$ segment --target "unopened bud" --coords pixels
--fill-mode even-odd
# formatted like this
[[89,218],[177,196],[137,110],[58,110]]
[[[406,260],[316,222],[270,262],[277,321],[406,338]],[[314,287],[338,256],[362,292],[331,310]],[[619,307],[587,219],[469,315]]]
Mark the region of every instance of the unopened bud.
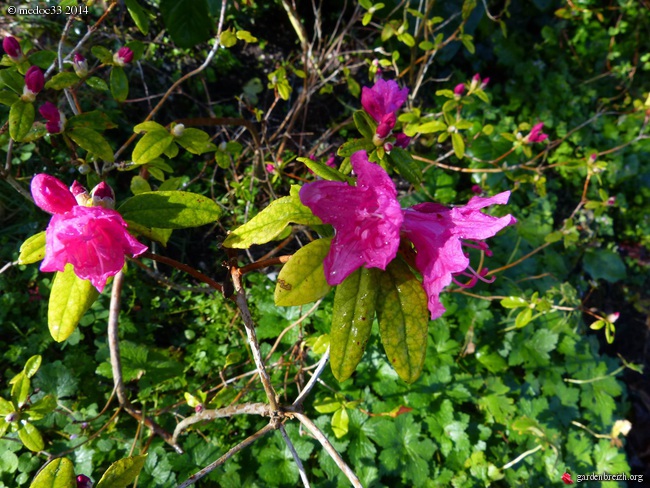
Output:
[[16,62],[20,62],[24,57],[19,43],[13,36],[8,36],[3,39],[3,48],[5,52],[9,58]]
[[177,124],[175,125],[174,125],[171,131],[172,135],[175,137],[180,137],[183,135],[185,127],[184,124]]
[[73,68],[76,74],[81,78],[85,77],[88,73],[88,64],[86,59],[80,53],[75,53],[73,59]]
[[35,99],[37,94],[43,89],[45,82],[42,70],[36,66],[32,66],[27,71],[25,75],[25,85],[21,99],[26,102],[33,102]]
[[132,50],[128,47],[124,46],[115,53],[113,57],[115,64],[122,67],[128,64],[133,60],[134,54]]
[[95,186],[91,192],[92,204],[94,206],[98,206],[109,209],[114,209],[115,203],[115,195],[111,187],[107,183],[102,181],[96,186]]
[[196,413],[200,413],[204,411],[204,407],[203,404],[197,404],[195,407],[195,411]]
[[87,206],[91,198],[87,191],[85,187],[84,187],[79,183],[75,180],[70,188],[71,193],[72,193],[76,200],[78,205],[83,206]]
[[92,488],[93,484],[91,480],[88,476],[81,474],[76,477],[76,488]]

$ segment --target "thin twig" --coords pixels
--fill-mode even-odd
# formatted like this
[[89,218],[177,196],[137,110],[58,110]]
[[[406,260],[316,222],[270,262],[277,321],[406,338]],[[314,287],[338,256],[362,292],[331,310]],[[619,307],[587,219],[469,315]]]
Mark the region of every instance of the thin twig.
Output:
[[141,256],[147,258],[166,264],[189,274],[195,278],[207,284],[219,292],[223,292],[223,286],[211,278],[195,269],[171,258],[148,252],[144,252]]
[[304,414],[297,412],[293,412],[292,415],[300,421],[320,443],[355,488],[363,488],[357,476],[344,461],[320,429]]
[[310,488],[310,484],[308,479],[303,465],[288,435],[284,426],[281,424],[279,429],[285,442],[291,453],[298,468],[299,474],[305,488]]
[[503,466],[502,470],[505,470],[513,466],[526,457],[540,450],[544,446],[540,445],[523,453],[519,456],[510,462]]
[[316,370],[305,387],[300,393],[292,405],[294,407],[300,406],[309,394],[317,382],[320,376],[324,370],[327,364],[330,354],[330,349],[329,346],[318,363]]
[[231,449],[221,457],[211,464],[207,466],[188,478],[185,482],[181,483],[177,488],[186,488],[213,471],[214,469],[223,464],[231,457],[235,454],[276,428],[273,424],[269,424]]

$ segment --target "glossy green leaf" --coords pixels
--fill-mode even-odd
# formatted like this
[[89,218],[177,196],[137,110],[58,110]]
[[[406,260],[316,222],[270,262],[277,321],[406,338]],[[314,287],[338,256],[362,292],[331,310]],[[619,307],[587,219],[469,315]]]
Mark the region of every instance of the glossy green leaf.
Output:
[[331,426],[336,438],[340,438],[344,436],[348,433],[349,427],[349,416],[345,407],[342,407],[333,414],[331,421]]
[[76,488],[77,485],[75,477],[74,465],[68,458],[57,458],[48,463],[36,476],[32,482],[29,488]]
[[533,310],[530,308],[526,308],[520,312],[519,312],[515,320],[515,327],[520,328],[525,326],[532,320]]
[[365,138],[372,140],[375,134],[376,128],[376,124],[370,116],[363,110],[358,110],[354,112],[353,117],[354,122],[357,128],[361,134]]
[[455,154],[457,158],[462,159],[465,153],[465,143],[461,135],[454,131],[451,135],[453,149]]
[[394,147],[388,155],[389,160],[398,171],[402,177],[412,184],[416,185],[420,183],[422,179],[422,171],[409,152],[399,147]]
[[500,302],[501,306],[505,308],[518,308],[528,306],[528,302],[525,298],[514,296],[504,298]]
[[320,413],[332,413],[342,408],[341,401],[335,398],[329,397],[325,397],[325,398],[315,401],[313,405],[315,410]]
[[32,103],[25,102],[19,99],[11,106],[9,114],[9,132],[12,139],[19,142],[25,137],[32,127],[35,116],[35,110]]
[[178,144],[179,144],[189,152],[193,154],[202,154],[210,151],[214,151],[218,148],[210,142],[210,138],[208,134],[201,130],[193,128],[186,128],[181,136],[175,139]]
[[364,150],[370,152],[375,149],[374,144],[370,141],[366,139],[358,139],[349,141],[340,146],[337,152],[338,155],[344,157],[348,157],[360,150]]
[[160,7],[164,24],[174,42],[178,47],[185,48],[190,48],[209,39],[213,28],[213,22],[209,14],[208,5],[206,0],[161,0]]
[[129,220],[126,220],[129,230],[134,233],[139,234],[157,242],[158,242],[165,247],[174,229],[160,228],[154,228],[141,225]]
[[52,51],[44,50],[39,50],[27,56],[30,64],[37,66],[44,70],[47,70],[51,64],[55,61],[56,57],[56,53]]
[[103,91],[108,91],[109,88],[106,82],[102,79],[98,77],[89,77],[89,78],[85,80],[86,84],[92,88],[96,90]]
[[145,164],[160,156],[174,140],[173,136],[168,131],[163,129],[164,130],[155,130],[148,132],[139,140],[134,149],[132,155],[133,162],[137,164]]
[[125,4],[130,15],[136,25],[142,34],[147,35],[149,31],[149,16],[147,12],[140,5],[137,0],[125,0]]
[[133,194],[136,195],[142,193],[149,192],[153,191],[148,181],[140,176],[136,175],[131,179],[130,188]]
[[45,87],[47,89],[61,90],[67,88],[80,81],[79,77],[73,72],[61,72],[52,77],[51,79],[46,82]]
[[30,378],[26,375],[24,371],[20,371],[11,381],[12,385],[11,394],[12,400],[14,404],[20,407],[25,403],[29,395],[31,384]]
[[67,133],[73,141],[88,152],[105,161],[110,162],[114,162],[114,157],[112,148],[103,136],[94,130],[84,127],[77,127],[66,133]]
[[613,283],[626,278],[626,268],[624,262],[616,252],[605,249],[589,249],[585,254],[583,262],[584,269],[595,279],[603,279],[609,282]]
[[401,378],[408,383],[414,382],[420,375],[424,362],[426,351],[429,313],[427,309],[427,297],[420,283],[402,260],[398,257],[388,265],[386,271],[380,274],[377,304],[377,313],[381,340],[390,363]]
[[96,45],[91,48],[92,54],[104,64],[111,64],[113,61],[113,53],[105,47]]
[[30,357],[25,364],[23,371],[28,378],[30,378],[34,376],[40,367],[42,362],[42,357],[39,355],[35,355]]
[[125,201],[119,210],[124,219],[134,222],[142,226],[165,229],[174,229],[196,227],[217,221],[222,214],[222,210],[214,201],[207,197],[195,193],[178,191],[159,191],[141,193]]
[[332,371],[336,379],[341,382],[349,378],[355,370],[362,357],[371,333],[375,312],[376,297],[378,286],[379,271],[373,268],[369,269],[363,266],[350,275],[337,287],[334,299],[330,337],[330,358]]
[[46,395],[35,402],[29,407],[28,412],[29,416],[31,420],[39,420],[43,418],[48,414],[55,410],[57,406],[57,401],[53,395]]
[[110,79],[110,87],[111,93],[116,101],[121,102],[125,101],[127,99],[129,91],[129,86],[128,79],[125,72],[123,68],[119,66],[113,66],[111,70]]
[[14,405],[10,402],[4,398],[0,397],[0,416],[4,417],[4,416],[15,411]]
[[276,200],[245,224],[231,232],[223,243],[225,247],[245,249],[255,244],[264,244],[276,238],[291,223],[306,225],[318,225],[322,224],[321,220],[312,213],[310,209],[302,204],[299,197],[300,186],[294,185],[291,189],[290,195]]
[[53,281],[48,308],[48,325],[51,335],[55,341],[61,342],[67,339],[75,330],[80,320],[99,295],[98,291],[89,281],[78,278],[74,272],[72,264],[67,264],[64,272],[57,272]]
[[72,128],[81,127],[91,129],[98,131],[103,131],[107,129],[116,128],[117,126],[103,111],[95,110],[76,115],[68,119],[66,126],[68,128]]
[[444,122],[437,120],[426,122],[417,127],[417,132],[425,134],[443,131],[447,130],[447,126]]
[[133,133],[149,132],[147,131],[161,130],[166,131],[165,127],[158,123],[153,121],[148,121],[137,124],[133,129]]
[[11,107],[9,106],[13,105],[19,98],[18,95],[8,90],[0,90],[0,104]]
[[98,483],[95,488],[126,488],[138,476],[144,465],[146,459],[146,455],[138,456],[125,458],[117,461],[108,468]]
[[[0,417],[0,437],[4,436],[8,429],[9,429],[10,423],[6,422],[5,417],[1,416]],[[2,455],[0,453],[0,463],[1,461],[1,457]]]
[[21,95],[23,90],[24,84],[24,76],[17,72],[18,71],[14,68],[0,70],[0,88],[5,86],[11,90],[18,95]]
[[18,259],[19,264],[31,264],[42,260],[45,256],[46,234],[44,230],[30,237],[24,241],[20,248],[20,253]]
[[225,48],[229,48],[234,46],[237,42],[237,38],[234,32],[230,29],[225,29],[220,35],[220,41],[221,45]]
[[299,157],[297,161],[301,162],[314,172],[315,175],[329,181],[346,181],[350,182],[354,181],[353,178],[348,177],[336,169],[326,165],[318,161],[314,161],[309,158]]
[[330,249],[331,237],[313,241],[296,252],[282,268],[278,276],[274,297],[276,306],[296,306],[313,302],[323,297],[332,288],[327,284],[323,268],[323,261]]
[[34,452],[38,452],[43,450],[44,446],[44,442],[42,436],[36,427],[35,427],[30,423],[24,422],[18,431],[18,435],[21,441],[22,441],[26,448]]

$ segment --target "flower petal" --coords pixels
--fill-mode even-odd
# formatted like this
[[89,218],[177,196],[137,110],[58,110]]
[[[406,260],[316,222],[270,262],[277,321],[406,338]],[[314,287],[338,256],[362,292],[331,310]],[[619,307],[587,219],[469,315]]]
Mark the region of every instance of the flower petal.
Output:
[[67,186],[57,178],[46,174],[36,174],[31,182],[31,192],[37,206],[46,211],[53,214],[61,214],[69,211],[78,204]]

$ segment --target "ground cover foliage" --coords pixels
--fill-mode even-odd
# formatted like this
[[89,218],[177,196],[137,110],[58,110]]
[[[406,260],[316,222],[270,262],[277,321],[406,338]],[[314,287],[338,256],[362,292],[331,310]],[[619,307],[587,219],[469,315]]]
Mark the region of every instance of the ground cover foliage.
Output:
[[[648,137],[650,58],[642,43],[650,34],[650,10],[642,1],[620,1],[440,2],[143,1],[78,3],[65,1],[38,4],[62,10],[48,15],[5,15],[0,22],[1,36],[19,39],[21,57],[6,46],[0,69],[0,264],[0,362],[3,372],[0,390],[0,486],[48,486],[57,471],[62,486],[76,486],[75,475],[87,475],[99,486],[184,487],[187,479],[263,428],[265,434],[196,481],[196,486],[294,486],[299,483],[327,487],[354,484],[316,438],[301,415],[311,418],[364,486],[544,486],[560,482],[564,473],[646,473],[644,421],[647,417],[645,363],[650,178]],[[300,203],[300,188],[316,180],[353,181],[349,158],[363,148],[394,180],[402,209],[430,201],[449,206],[510,191],[509,203],[490,208],[492,216],[513,215],[518,221],[489,240],[489,249],[471,249],[471,264],[494,282],[449,286],[440,296],[445,315],[423,325],[428,340],[390,349],[384,310],[368,330],[367,345],[336,351],[308,397],[291,406],[320,363],[325,365],[333,320],[342,321],[340,307],[321,270],[334,233]],[[89,285],[62,306],[54,274],[38,271],[44,241],[24,241],[46,229],[50,218],[30,201],[29,182],[40,172],[55,176],[69,186],[76,179],[89,189],[106,180],[115,191],[118,210],[150,252],[131,260],[101,294]],[[413,138],[404,149],[391,134],[377,142],[377,122],[361,110],[362,87],[372,87],[379,75],[409,89],[409,99],[396,112],[395,130]],[[373,276],[387,298],[398,272],[426,302],[410,249],[401,248],[397,265]],[[25,74],[34,65],[47,74],[34,102],[24,98]],[[283,411],[268,423],[274,400],[254,372],[261,357]],[[116,380],[112,332],[119,331],[120,381]],[[108,310],[118,282],[122,285],[119,315]],[[242,279],[252,320],[237,300]],[[56,273],[60,283],[79,283],[69,271]],[[398,351],[423,361],[392,361]],[[61,111],[38,115],[45,101]],[[260,345],[249,339],[252,322]],[[401,310],[423,303],[414,297]],[[362,281],[364,268],[349,277]],[[87,62],[72,57],[75,47]]]

